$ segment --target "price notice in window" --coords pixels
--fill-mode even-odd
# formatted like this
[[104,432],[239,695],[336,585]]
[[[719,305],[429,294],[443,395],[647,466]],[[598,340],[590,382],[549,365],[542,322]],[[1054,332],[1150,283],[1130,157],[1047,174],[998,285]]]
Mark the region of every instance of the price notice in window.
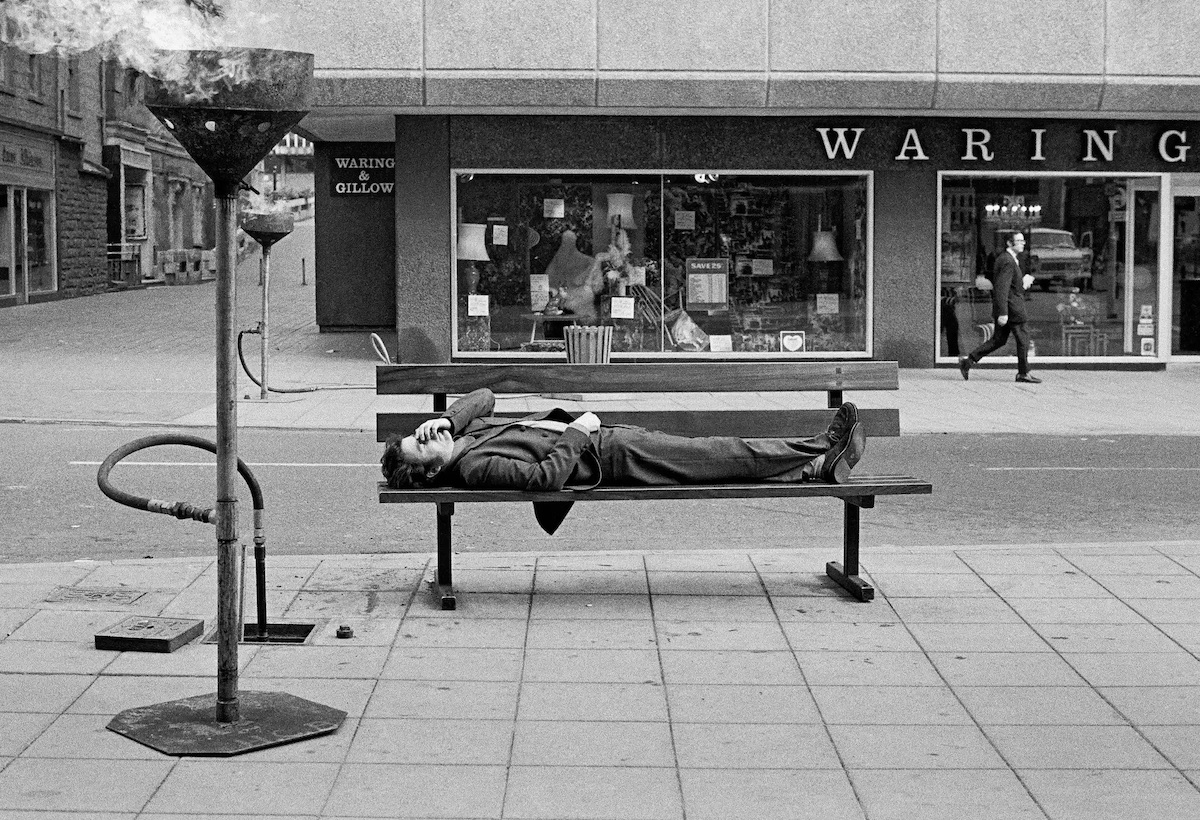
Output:
[[687,285],[686,307],[690,310],[710,310],[723,309],[728,306],[728,294],[729,260],[724,258],[690,258],[685,260],[685,269]]

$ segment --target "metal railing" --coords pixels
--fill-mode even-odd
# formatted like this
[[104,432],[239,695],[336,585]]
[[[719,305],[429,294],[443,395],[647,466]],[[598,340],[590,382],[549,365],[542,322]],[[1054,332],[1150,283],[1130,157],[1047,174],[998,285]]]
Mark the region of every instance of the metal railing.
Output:
[[142,277],[141,271],[142,249],[141,244],[121,243],[109,243],[107,247],[107,265],[109,282],[111,287],[129,287],[139,285]]

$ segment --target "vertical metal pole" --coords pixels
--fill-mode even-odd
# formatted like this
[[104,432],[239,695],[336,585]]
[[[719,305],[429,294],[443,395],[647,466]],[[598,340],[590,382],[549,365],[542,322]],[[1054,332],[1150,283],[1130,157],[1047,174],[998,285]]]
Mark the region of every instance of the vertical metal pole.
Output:
[[860,512],[859,507],[848,500],[844,500],[844,570],[846,575],[855,576],[859,574],[860,522]]
[[236,390],[237,378],[234,328],[236,301],[236,259],[237,191],[235,185],[218,185],[217,202],[216,365],[217,555],[217,693],[216,717],[219,722],[233,723],[239,719],[238,675],[238,643],[241,630],[238,608],[239,579],[237,500],[237,419]]
[[261,359],[260,378],[261,384],[260,399],[264,400],[268,399],[269,320],[270,253],[270,245],[263,245],[262,252],[262,301],[260,330],[261,336]]

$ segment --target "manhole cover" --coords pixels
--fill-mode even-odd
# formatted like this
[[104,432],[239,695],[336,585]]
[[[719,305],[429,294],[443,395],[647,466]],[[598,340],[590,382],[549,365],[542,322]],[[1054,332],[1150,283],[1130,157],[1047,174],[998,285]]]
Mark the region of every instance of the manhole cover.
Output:
[[160,617],[132,616],[109,628],[95,634],[95,649],[123,651],[171,652],[200,635],[204,626],[203,620]]
[[124,605],[130,604],[144,596],[147,592],[121,587],[58,587],[44,601],[49,602],[81,602],[108,603]]

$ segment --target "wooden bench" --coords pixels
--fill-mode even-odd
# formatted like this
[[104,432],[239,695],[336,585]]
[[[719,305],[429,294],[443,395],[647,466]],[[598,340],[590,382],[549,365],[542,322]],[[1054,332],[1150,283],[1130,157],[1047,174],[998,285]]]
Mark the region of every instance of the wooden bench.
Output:
[[[841,405],[844,391],[898,390],[898,368],[896,362],[757,362],[565,364],[421,364],[377,366],[377,393],[381,395],[431,395],[433,404],[422,412],[378,413],[377,440],[383,443],[391,433],[411,433],[418,423],[446,410],[448,395],[460,395],[485,386],[498,395],[496,415],[520,417],[526,412],[504,409],[504,395],[621,394],[692,392],[771,392],[824,391],[828,408]],[[852,474],[848,483],[749,483],[639,487],[600,487],[585,492],[562,490],[563,499],[577,502],[786,497],[791,498],[834,497],[844,501],[843,561],[827,563],[826,574],[860,601],[870,601],[875,593],[870,584],[859,576],[860,509],[873,508],[876,495],[930,494],[930,483],[905,476]],[[746,437],[790,437],[816,434],[827,428],[835,409],[770,409],[704,410],[676,409],[624,410],[604,408],[599,413],[602,423],[631,424],[683,435],[730,435]],[[454,488],[392,489],[380,481],[379,500],[383,503],[433,503],[436,507],[438,561],[434,587],[443,609],[455,609],[452,572],[452,518],[455,503],[547,501],[560,493]],[[868,437],[899,436],[898,409],[859,408]]]

